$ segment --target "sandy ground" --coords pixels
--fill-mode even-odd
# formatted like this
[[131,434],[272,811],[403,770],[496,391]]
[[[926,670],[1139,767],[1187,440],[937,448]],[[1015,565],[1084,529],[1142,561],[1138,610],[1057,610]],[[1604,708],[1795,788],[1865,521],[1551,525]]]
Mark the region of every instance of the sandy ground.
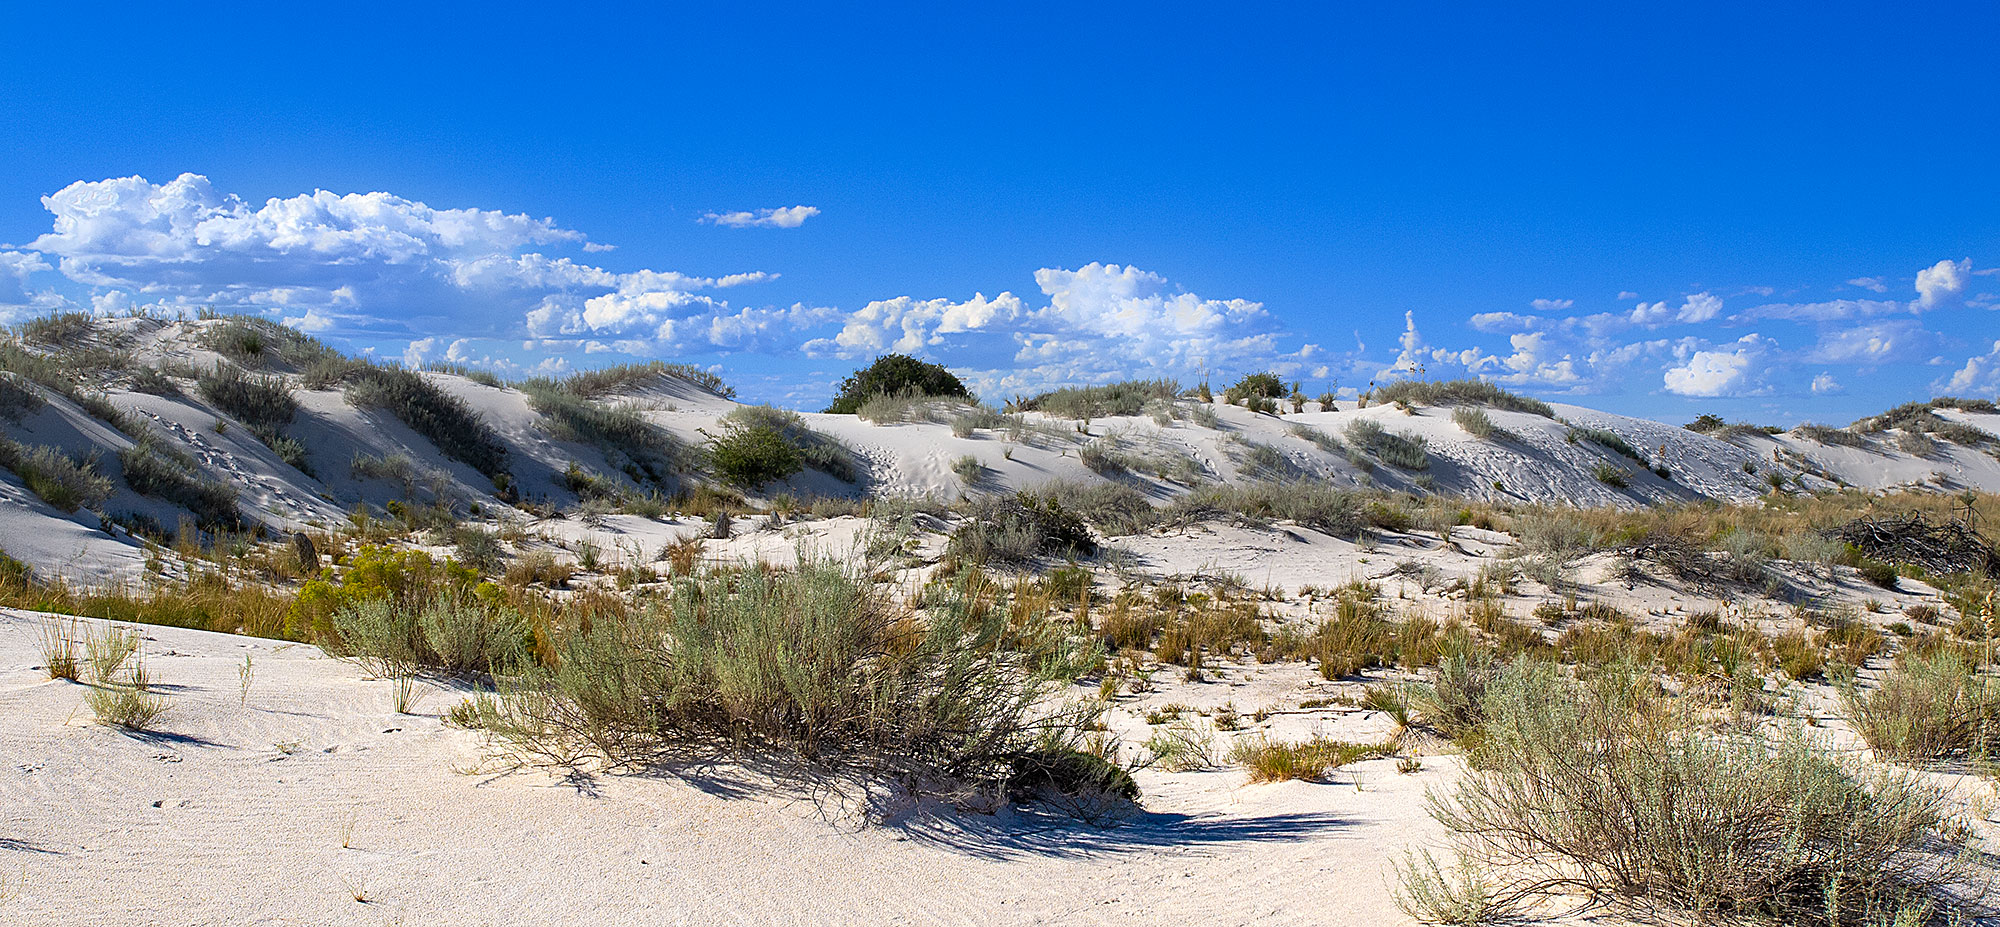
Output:
[[[1385,865],[1408,845],[1434,836],[1421,799],[1425,788],[1450,782],[1456,761],[1433,756],[1416,775],[1398,775],[1389,759],[1356,764],[1325,784],[1246,785],[1241,770],[1141,774],[1145,812],[1123,825],[1103,829],[1041,814],[911,811],[871,825],[800,788],[721,769],[683,776],[620,775],[566,781],[543,772],[495,770],[475,735],[446,727],[438,718],[459,696],[434,690],[408,715],[394,714],[389,684],[307,646],[160,627],[143,627],[146,663],[174,704],[153,733],[131,734],[93,724],[79,684],[46,680],[37,668],[40,617],[4,612],[0,623],[0,919],[12,924],[516,924],[583,921],[611,924],[1375,924],[1400,921],[1385,885]],[[1251,696],[1223,682],[1207,687],[1240,704]],[[246,699],[237,672],[247,655],[255,671]],[[1282,718],[1291,728],[1343,723]]]

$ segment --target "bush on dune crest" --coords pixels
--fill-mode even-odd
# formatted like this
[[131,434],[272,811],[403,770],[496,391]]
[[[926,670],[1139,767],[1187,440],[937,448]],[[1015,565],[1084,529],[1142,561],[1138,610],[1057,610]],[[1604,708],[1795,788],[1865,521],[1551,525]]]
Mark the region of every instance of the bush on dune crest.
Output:
[[1555,418],[1554,410],[1544,402],[1515,394],[1487,381],[1474,379],[1459,379],[1446,381],[1401,380],[1376,387],[1370,397],[1373,401],[1384,404],[1401,402],[1413,405],[1452,405],[1485,406]]

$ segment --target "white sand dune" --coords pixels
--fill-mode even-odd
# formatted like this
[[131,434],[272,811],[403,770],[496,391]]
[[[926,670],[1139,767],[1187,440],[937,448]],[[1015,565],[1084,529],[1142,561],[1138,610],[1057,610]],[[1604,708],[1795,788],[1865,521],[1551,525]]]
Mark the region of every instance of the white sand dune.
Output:
[[[393,713],[390,686],[308,646],[168,628],[143,627],[145,662],[174,706],[150,734],[130,734],[92,724],[80,684],[46,680],[35,667],[39,618],[11,611],[0,616],[0,876],[7,887],[0,920],[17,925],[466,924],[1380,924],[1400,921],[1385,886],[1385,866],[1409,843],[1432,834],[1420,795],[1453,777],[1454,760],[1434,757],[1418,775],[1398,775],[1387,760],[1358,763],[1327,784],[1244,785],[1243,772],[1140,773],[1146,812],[1117,827],[1099,828],[1025,811],[983,815],[910,808],[869,827],[810,789],[726,768],[565,780],[540,771],[496,769],[473,736],[438,720],[458,694],[432,690],[409,716]],[[1291,726],[1369,733],[1381,720],[1318,723],[1287,716]],[[1252,699],[1253,684],[1209,686],[1219,698]],[[246,699],[240,695],[238,669],[248,655],[255,673]],[[1287,684],[1265,680],[1257,691],[1283,693]]]

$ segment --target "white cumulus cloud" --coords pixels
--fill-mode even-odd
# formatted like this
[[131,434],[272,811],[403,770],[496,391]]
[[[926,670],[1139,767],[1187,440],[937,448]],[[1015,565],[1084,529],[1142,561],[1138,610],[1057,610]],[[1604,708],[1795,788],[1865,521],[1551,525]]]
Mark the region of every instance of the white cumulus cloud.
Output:
[[758,209],[753,211],[739,211],[722,213],[712,212],[705,214],[702,221],[710,224],[738,228],[762,227],[775,228],[798,228],[809,218],[822,212],[816,207],[800,205],[791,207]]
[[1920,310],[1934,309],[1960,302],[1972,271],[1970,259],[1957,261],[1943,260],[1932,266],[1919,271],[1916,276],[1915,285],[1918,296],[1913,307]]
[[1760,378],[1752,372],[1772,346],[1768,340],[1752,332],[1730,346],[1693,351],[1682,364],[1667,368],[1663,378],[1665,388],[1670,392],[1684,396],[1707,397],[1742,395],[1756,391],[1760,386]]

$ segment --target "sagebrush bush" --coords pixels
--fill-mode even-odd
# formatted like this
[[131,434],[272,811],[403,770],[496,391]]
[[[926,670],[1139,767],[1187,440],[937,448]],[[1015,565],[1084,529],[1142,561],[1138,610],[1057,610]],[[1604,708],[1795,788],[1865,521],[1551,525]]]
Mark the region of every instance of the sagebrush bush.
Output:
[[1490,688],[1471,771],[1451,793],[1434,796],[1431,812],[1457,839],[1461,855],[1492,867],[1502,880],[1497,895],[1514,900],[1541,891],[1572,889],[1596,898],[1669,909],[1697,919],[1723,917],[1859,924],[1904,907],[1954,904],[1941,890],[1966,875],[1965,833],[1951,815],[1949,797],[1910,774],[1851,763],[1802,734],[1717,733],[1696,713],[1664,701],[1650,677],[1611,671],[1580,682],[1525,663],[1510,666]]
[[479,721],[522,756],[564,762],[594,758],[616,763],[649,762],[697,747],[750,756],[766,751],[794,754],[817,762],[891,776],[919,790],[956,794],[1010,781],[1019,767],[1058,745],[1073,745],[1089,710],[1053,708],[1044,701],[1051,685],[1082,672],[1091,656],[1060,622],[1015,622],[976,587],[977,573],[930,596],[922,613],[910,614],[881,595],[866,577],[828,562],[805,562],[788,571],[717,572],[677,580],[675,591],[656,607],[564,623],[555,630],[555,668],[533,670],[502,687],[503,698],[486,704]]
[[1956,647],[1945,647],[1926,653],[1908,653],[1870,689],[1851,684],[1843,689],[1843,699],[1855,728],[1879,756],[1902,761],[1925,762],[1971,754],[2000,755],[2000,681],[1980,672],[1977,661]]

